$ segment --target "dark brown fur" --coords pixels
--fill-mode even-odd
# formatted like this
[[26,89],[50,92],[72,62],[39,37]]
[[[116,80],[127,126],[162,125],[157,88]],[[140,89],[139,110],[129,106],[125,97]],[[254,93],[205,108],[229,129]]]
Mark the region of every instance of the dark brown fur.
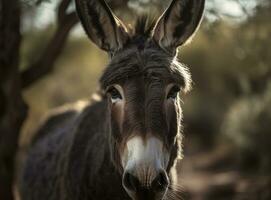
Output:
[[[21,185],[22,199],[32,200],[58,200],[62,199],[81,200],[91,199],[100,200],[120,200],[130,199],[122,187],[121,180],[121,175],[118,171],[120,167],[118,161],[117,163],[117,169],[112,162],[111,154],[114,158],[118,153],[114,151],[114,147],[110,148],[109,144],[117,146],[117,141],[109,141],[114,139],[114,137],[110,137],[108,128],[107,105],[106,97],[102,97],[102,101],[93,103],[86,106],[83,110],[79,112],[72,108],[51,117],[43,126],[37,134],[39,136],[29,153],[22,178],[23,182]],[[142,31],[143,36],[142,40],[146,42],[143,49],[132,46],[124,51],[119,53],[119,56],[113,59],[101,78],[102,89],[113,83],[126,81],[132,78],[139,77],[145,77],[146,81],[158,78],[165,81],[175,81],[181,83],[185,89],[188,89],[190,83],[189,76],[183,67],[177,63],[170,65],[170,60],[165,52],[160,50],[151,42],[148,43]],[[154,123],[145,123],[151,125],[150,129],[160,130],[164,120],[159,121],[155,120]],[[174,151],[168,171],[172,165],[177,155],[178,146],[171,150]],[[137,128],[145,128],[138,124],[140,120],[134,120],[133,125],[129,132]],[[144,94],[136,95],[144,102]],[[134,107],[133,111],[138,110],[144,111],[144,109]],[[150,117],[158,118],[159,114],[157,116],[153,115]],[[144,115],[144,113],[133,113],[140,115]],[[119,157],[112,160],[119,161]],[[127,111],[131,115],[133,115],[132,112]],[[137,39],[141,39],[138,34]],[[131,116],[127,119],[135,117]],[[151,113],[155,112],[150,110]]]
[[[165,87],[171,83],[181,86],[183,93],[190,89],[190,76],[186,68],[176,60],[174,51],[169,51],[161,46],[153,37],[153,22],[148,25],[147,18],[141,18],[133,31],[124,36],[122,26],[121,31],[113,23],[113,19],[108,8],[102,10],[105,5],[102,0],[91,0],[87,3],[82,0],[77,0],[79,16],[90,38],[103,49],[107,50],[112,57],[100,80],[101,90],[100,100],[87,102],[77,110],[75,105],[65,109],[49,118],[41,127],[29,151],[20,180],[20,193],[23,200],[129,200],[130,198],[122,186],[122,177],[123,169],[121,165],[120,156],[126,141],[134,133],[138,133],[144,138],[151,134],[161,139],[170,154],[170,160],[166,170],[169,173],[181,151],[181,126],[182,114],[179,99],[174,103],[165,106]],[[105,92],[113,84],[118,84],[122,86],[126,99],[124,116],[122,120],[109,101],[110,97]],[[112,24],[106,28],[112,29],[115,34],[114,41],[106,38],[107,30],[98,22],[101,17],[99,13],[109,17]],[[84,5],[87,9],[91,5],[95,12],[85,13]],[[88,23],[93,24],[94,28],[98,33],[98,37],[93,30],[88,31],[89,27]],[[155,200],[154,194],[150,197],[146,197],[147,200]],[[144,192],[139,195],[138,199],[143,200],[144,196]],[[116,45],[121,45],[113,51]]]

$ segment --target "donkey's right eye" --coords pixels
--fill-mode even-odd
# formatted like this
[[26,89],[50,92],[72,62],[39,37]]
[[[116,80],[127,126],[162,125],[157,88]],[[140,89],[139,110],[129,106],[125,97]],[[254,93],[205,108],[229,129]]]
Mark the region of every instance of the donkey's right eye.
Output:
[[119,91],[114,87],[112,87],[112,88],[108,90],[108,92],[110,95],[112,103],[116,103],[115,102],[122,99],[122,97]]

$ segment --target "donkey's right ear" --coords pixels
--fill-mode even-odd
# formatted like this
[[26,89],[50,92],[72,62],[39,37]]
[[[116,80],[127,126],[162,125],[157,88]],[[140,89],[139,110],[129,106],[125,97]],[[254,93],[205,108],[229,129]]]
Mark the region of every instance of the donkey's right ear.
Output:
[[104,0],[76,0],[76,7],[77,13],[85,31],[90,39],[98,46],[102,49],[109,52],[113,52],[117,50],[122,48],[125,43],[129,38],[126,27],[123,24],[112,12]]

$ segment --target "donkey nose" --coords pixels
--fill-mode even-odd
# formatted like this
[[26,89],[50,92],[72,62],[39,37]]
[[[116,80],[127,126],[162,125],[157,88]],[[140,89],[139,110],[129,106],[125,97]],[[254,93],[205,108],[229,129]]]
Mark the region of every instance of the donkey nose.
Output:
[[159,191],[163,191],[164,190],[168,187],[169,183],[169,180],[167,174],[166,175],[165,171],[160,171],[162,172],[159,172],[155,179],[152,181],[151,186],[152,189],[159,192]]
[[140,183],[139,179],[130,173],[128,172],[126,172],[123,177],[123,184],[126,189],[136,192],[139,188],[140,187]]
[[169,184],[169,180],[167,175],[165,171],[160,171],[157,175],[152,181],[149,185],[150,186],[145,186],[143,182],[142,184],[139,179],[135,176],[129,172],[125,172],[124,176],[123,177],[123,186],[128,190],[134,192],[138,192],[147,187],[146,189],[158,192],[165,191]]

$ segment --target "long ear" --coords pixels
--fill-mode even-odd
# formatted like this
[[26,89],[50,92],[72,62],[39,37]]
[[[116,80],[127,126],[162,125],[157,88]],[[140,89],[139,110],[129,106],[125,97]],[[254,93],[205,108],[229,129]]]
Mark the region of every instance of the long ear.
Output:
[[76,9],[81,22],[89,38],[98,46],[102,49],[110,52],[115,51],[123,47],[128,38],[128,34],[127,33],[126,28],[123,24],[112,12],[104,0],[76,0]]
[[184,44],[196,31],[201,21],[204,9],[205,0],[173,0],[168,8],[162,15],[157,22],[153,32],[153,39],[164,49],[175,52],[177,47]]

